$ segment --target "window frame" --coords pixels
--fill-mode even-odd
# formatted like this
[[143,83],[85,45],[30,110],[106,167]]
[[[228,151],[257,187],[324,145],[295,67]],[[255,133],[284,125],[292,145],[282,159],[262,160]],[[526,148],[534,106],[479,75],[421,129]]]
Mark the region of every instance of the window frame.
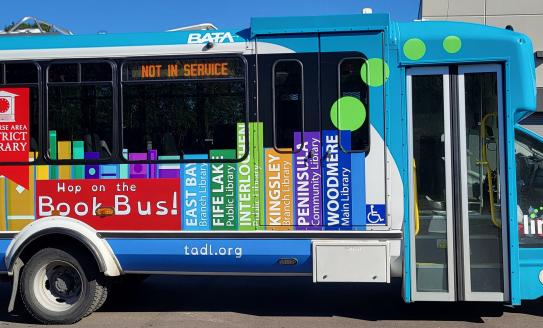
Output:
[[[37,108],[38,112],[38,156],[35,156],[33,161],[29,160],[24,162],[1,162],[0,166],[17,165],[37,165],[42,163],[43,157],[43,134],[42,136],[44,115],[43,106],[43,101],[44,97],[42,87],[42,67],[38,61],[30,60],[15,60],[11,61],[0,61],[0,66],[3,68],[0,72],[2,76],[0,80],[0,88],[21,87],[21,88],[28,87],[37,87],[38,104]],[[6,83],[6,71],[5,66],[10,64],[33,64],[36,68],[37,78],[37,82],[33,83]]]
[[[342,146],[341,139],[341,135],[340,131],[337,127],[336,129],[338,132],[338,143],[341,150],[345,153],[351,154],[352,153],[363,153],[368,154],[370,150],[371,146],[371,134],[370,111],[370,86],[364,83],[363,85],[366,85],[366,99],[360,99],[366,108],[366,121],[369,125],[368,130],[368,139],[367,146],[362,150],[357,149],[355,150],[352,149],[352,141],[351,144],[351,149],[347,150]],[[354,56],[345,57],[340,59],[337,65],[337,99],[341,99],[341,66],[345,60],[362,59],[362,65],[367,64],[368,59],[364,57],[364,54],[360,53],[360,57]]]
[[[119,129],[118,134],[119,140],[116,154],[122,164],[173,164],[196,163],[239,163],[245,160],[249,155],[249,125],[250,119],[249,76],[249,72],[247,60],[242,54],[236,54],[214,53],[216,54],[194,55],[178,55],[158,56],[128,57],[122,58],[117,74],[119,78],[119,101],[118,112],[119,124],[117,125]],[[125,85],[138,84],[182,83],[191,81],[215,82],[220,81],[241,81],[244,83],[245,103],[245,113],[244,117],[245,131],[245,152],[242,156],[235,159],[184,159],[181,154],[179,159],[133,160],[126,159],[122,153],[124,146],[124,131],[123,127],[124,123],[124,89]],[[226,78],[184,79],[177,79],[163,80],[165,79],[127,81],[123,80],[123,74],[126,64],[136,61],[154,60],[191,59],[201,59],[203,58],[207,59],[220,58],[239,58],[242,62],[244,70],[243,77],[237,78]]]
[[[272,125],[273,147],[276,152],[284,154],[297,154],[303,150],[303,144],[305,129],[305,87],[304,70],[304,66],[302,61],[296,58],[285,58],[275,60],[272,66],[271,82],[272,88]],[[300,65],[301,73],[301,109],[302,121],[301,119],[302,127],[300,132],[301,136],[302,143],[298,149],[294,149],[294,145],[292,146],[292,150],[290,151],[281,150],[281,148],[277,146],[277,135],[276,94],[275,73],[277,64],[281,62],[296,62]]]
[[[43,138],[42,149],[43,158],[47,164],[62,165],[93,164],[112,164],[119,163],[118,152],[118,132],[119,122],[117,118],[118,104],[118,74],[117,65],[113,60],[102,58],[95,58],[91,59],[64,59],[49,61],[44,63],[44,80],[42,81],[44,93],[43,122],[42,126],[43,132],[39,135]],[[51,159],[49,155],[49,86],[56,86],[111,85],[112,89],[112,143],[111,156],[107,158],[90,160],[88,159]],[[110,64],[112,71],[112,76],[111,81],[81,81],[81,64],[91,64],[94,63],[106,63]],[[55,64],[78,64],[78,82],[49,82],[49,69]]]

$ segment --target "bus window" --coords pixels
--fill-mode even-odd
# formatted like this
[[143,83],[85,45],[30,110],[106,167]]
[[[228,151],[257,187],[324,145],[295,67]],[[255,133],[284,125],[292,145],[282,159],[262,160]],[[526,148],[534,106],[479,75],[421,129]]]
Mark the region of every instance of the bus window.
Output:
[[112,81],[112,71],[110,63],[81,63],[81,80],[88,82],[107,82]]
[[[224,58],[204,59],[201,63],[195,59],[182,59],[126,62],[123,68],[122,108],[123,114],[123,154],[129,153],[128,159],[136,160],[136,156],[129,156],[134,153],[143,154],[156,151],[157,157],[148,159],[162,159],[180,158],[190,154],[208,156],[210,151],[224,149],[235,150],[237,143],[236,135],[237,123],[246,123],[246,97],[244,73],[240,68],[245,63],[239,58]],[[156,75],[162,77],[158,81]]]
[[[351,144],[348,150],[355,151],[366,151],[369,147],[369,107],[368,94],[369,94],[367,86],[362,80],[361,75],[361,68],[365,61],[363,58],[346,58],[340,61],[338,70],[339,86],[339,95],[338,99],[345,97],[352,97],[358,99],[365,106],[366,112],[365,120],[359,128],[351,131]],[[341,112],[341,109],[336,112],[338,116],[337,121],[341,122],[339,116]],[[342,142],[343,148],[347,150],[347,147],[344,147]]]
[[79,68],[79,64],[75,63],[68,63],[64,64],[54,64],[49,68],[48,73],[48,82],[79,82],[80,80]]
[[517,214],[520,242],[521,246],[528,247],[543,247],[543,143],[524,132],[517,130],[515,134],[515,155],[517,170]]
[[38,157],[38,153],[39,147],[38,143],[39,139],[39,103],[38,80],[38,68],[36,64],[32,63],[8,63],[4,64],[0,64],[0,87],[13,88],[28,88],[30,96],[29,104],[30,143],[29,148],[32,154],[31,156],[35,159]]
[[17,84],[38,83],[38,71],[37,66],[33,63],[20,63],[16,64],[5,64],[5,74],[6,84]]
[[[89,157],[103,159],[110,158],[112,153],[113,127],[113,86],[111,80],[107,82],[97,82],[81,80],[81,64],[52,64],[48,70],[47,94],[48,98],[48,136],[49,142],[48,146],[50,158],[54,160],[59,159],[85,159],[72,157],[71,153],[62,155],[58,147],[62,141],[71,143],[70,149],[75,149],[79,143],[84,150],[85,154],[92,153]],[[112,70],[111,65],[107,64],[112,77]]]
[[273,71],[273,77],[274,81],[273,88],[274,93],[273,98],[274,104],[273,108],[274,136],[274,147],[277,149],[293,149],[294,141],[294,132],[304,132],[304,111],[303,78],[303,67],[301,62],[296,60],[279,60],[274,64]]

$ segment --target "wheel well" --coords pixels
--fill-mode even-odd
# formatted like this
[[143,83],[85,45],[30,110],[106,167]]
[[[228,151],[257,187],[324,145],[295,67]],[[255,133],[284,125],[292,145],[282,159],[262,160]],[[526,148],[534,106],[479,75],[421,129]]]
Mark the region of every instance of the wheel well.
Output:
[[18,257],[25,263],[37,252],[42,249],[50,247],[61,249],[67,251],[74,250],[86,257],[89,262],[94,264],[96,269],[101,272],[104,272],[104,268],[101,264],[100,260],[96,254],[86,245],[80,240],[72,236],[60,233],[50,233],[38,237],[32,240],[26,245],[24,247]]

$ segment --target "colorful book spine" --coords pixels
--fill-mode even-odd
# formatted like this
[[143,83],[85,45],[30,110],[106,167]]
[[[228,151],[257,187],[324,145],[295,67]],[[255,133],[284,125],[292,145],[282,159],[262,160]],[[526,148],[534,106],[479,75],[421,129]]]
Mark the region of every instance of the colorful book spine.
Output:
[[[149,170],[148,175],[149,178],[157,178],[158,176],[157,168],[157,164],[149,164],[148,167]],[[148,150],[147,155],[147,159],[156,161],[158,159],[158,155],[157,150]]]
[[115,164],[106,164],[104,165],[100,165],[100,178],[105,179],[115,179],[119,177],[119,172],[118,174],[119,169],[119,165]]
[[[121,179],[125,179],[129,178],[129,165],[127,164],[120,164],[119,167],[120,172],[119,173]],[[128,160],[129,158],[129,156],[128,149],[124,149],[122,150],[123,156],[123,158]]]
[[[242,162],[238,163],[238,204],[239,230],[250,230],[261,229],[265,226],[264,213],[264,198],[263,177],[264,171],[260,169],[259,165],[263,165],[263,146],[262,142],[263,134],[261,123],[249,123],[247,132],[245,123],[238,123],[237,128],[237,158],[242,158],[249,149],[247,156]],[[247,140],[249,148],[247,149]]]
[[268,230],[292,230],[294,225],[294,213],[293,190],[292,186],[293,180],[293,170],[291,150],[283,149],[284,152],[279,152],[274,149],[265,149],[265,202],[266,208],[265,212],[266,218],[266,226]]
[[302,140],[302,133],[298,132],[294,132],[294,139],[295,153],[293,154],[294,162],[294,192],[295,214],[294,212],[296,230],[318,230],[322,229],[323,220],[322,207],[321,155],[322,153],[320,131],[308,131],[303,133],[303,143]]
[[337,130],[323,130],[322,150],[324,154],[323,175],[323,201],[324,221],[325,228],[331,230],[347,230],[352,229],[351,210],[351,170],[350,153],[346,152],[350,149],[350,132],[346,131],[341,131],[341,148],[339,142],[340,137]]
[[36,180],[49,180],[49,170],[50,166],[48,165],[36,165]]
[[[71,141],[57,141],[58,149],[57,147],[58,155],[58,160],[70,160],[72,156],[72,145]],[[66,180],[71,179],[71,166],[64,164],[58,166],[58,178]]]
[[[148,177],[148,172],[147,164],[141,163],[142,164],[135,163],[137,164],[129,164],[129,177],[132,178],[138,178],[142,179]],[[129,156],[129,160],[132,161],[143,161],[147,160],[147,153],[130,153]]]
[[6,206],[7,202],[7,191],[6,186],[7,182],[6,178],[2,176],[1,178],[0,176],[0,230],[3,231],[7,231],[8,229],[7,214],[7,210]]
[[[183,196],[183,218],[182,225],[184,230],[191,231],[195,231],[210,230],[209,195],[209,163],[189,163],[183,164],[183,172],[181,188]],[[208,158],[207,155],[185,155],[184,159],[189,161],[194,160],[204,160]]]
[[6,201],[7,227],[9,231],[20,231],[27,225],[34,221],[35,217],[35,200],[34,196],[35,188],[35,166],[28,166],[29,174],[29,188],[27,189],[9,180],[6,180],[6,186],[5,190],[6,194]]
[[264,230],[266,221],[265,218],[265,177],[264,179],[265,172],[264,168],[265,162],[265,157],[263,143],[263,122],[255,122],[253,123],[249,123],[249,126],[252,137],[249,142],[251,146],[250,151],[254,154],[255,176],[253,188],[253,191],[255,195],[255,225],[258,230]]
[[366,218],[366,196],[365,192],[366,188],[365,174],[366,176],[365,165],[365,153],[357,152],[351,154],[352,178],[352,220],[353,228],[359,230],[365,230]]
[[[88,164],[86,165],[85,166],[85,179],[99,179],[100,177],[100,165],[96,164]],[[85,160],[98,160],[100,157],[100,153],[98,152],[85,152],[84,155]]]
[[[166,164],[164,163],[160,163],[162,164],[158,164],[158,177],[161,178],[179,178],[180,176],[180,166],[179,164],[171,163]],[[178,161],[180,160],[180,156],[172,155],[164,155],[162,156],[158,156],[159,161],[160,160],[174,160]]]
[[[57,135],[56,130],[52,130],[50,131],[49,132],[49,158],[52,160],[57,160]],[[51,180],[58,179],[58,167],[55,165],[51,165],[49,171],[49,176]]]
[[[211,230],[236,230],[236,209],[235,186],[235,177],[236,165],[233,163],[210,163],[211,170],[210,174],[211,180],[210,198],[211,214]],[[236,158],[236,150],[211,150],[210,155],[211,159],[216,159],[220,160]]]
[[[72,156],[74,160],[83,160],[84,158],[84,142],[82,141],[73,141],[72,144]],[[85,175],[85,169],[84,165],[74,165],[72,168],[72,178],[75,179],[84,179]]]

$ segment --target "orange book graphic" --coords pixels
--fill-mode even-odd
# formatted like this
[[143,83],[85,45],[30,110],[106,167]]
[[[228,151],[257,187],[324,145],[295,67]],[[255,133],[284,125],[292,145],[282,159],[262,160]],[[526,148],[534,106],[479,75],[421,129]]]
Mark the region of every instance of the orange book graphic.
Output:
[[266,196],[265,194],[266,218],[266,230],[292,230],[294,225],[293,218],[293,194],[292,185],[293,179],[292,158],[292,154],[288,153],[280,153],[273,149],[265,149],[265,169],[266,175],[265,180],[266,184],[265,188]]

